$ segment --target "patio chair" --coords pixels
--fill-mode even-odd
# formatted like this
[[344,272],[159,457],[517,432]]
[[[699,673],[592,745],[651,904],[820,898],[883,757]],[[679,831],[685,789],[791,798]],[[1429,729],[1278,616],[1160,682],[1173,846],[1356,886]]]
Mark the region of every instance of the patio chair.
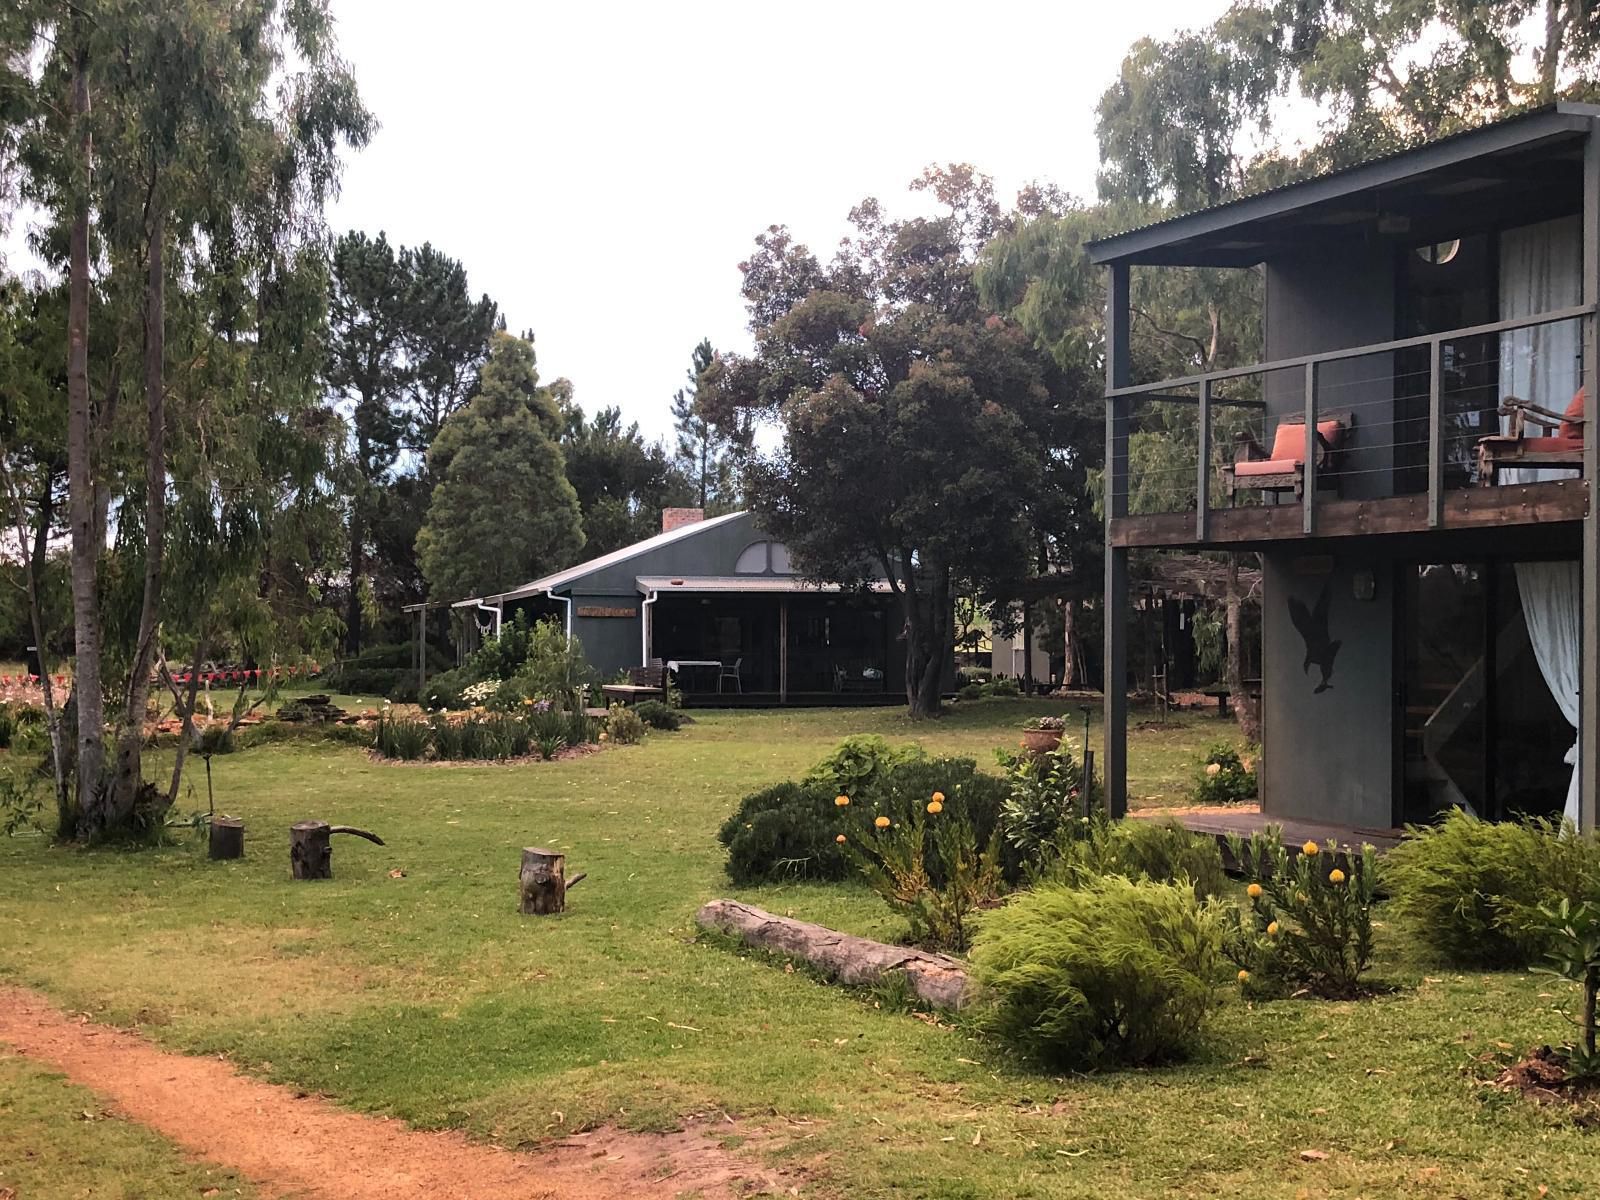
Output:
[[742,661],[742,656],[737,658],[730,664],[724,663],[718,676],[717,685],[717,693],[722,694],[724,681],[729,680],[733,681],[735,693],[742,695],[742,679],[741,675]]
[[[1224,486],[1231,504],[1241,491],[1278,494],[1292,492],[1297,499],[1303,496],[1305,473],[1305,423],[1303,414],[1282,416],[1277,426],[1271,451],[1265,450],[1248,430],[1236,434],[1236,449],[1233,464],[1223,465]],[[1353,413],[1326,414],[1318,420],[1316,430],[1316,465],[1319,481],[1333,464],[1355,422]]]
[[[1498,471],[1505,469],[1550,469],[1583,470],[1585,427],[1585,391],[1580,387],[1564,412],[1559,414],[1534,403],[1514,397],[1507,398],[1499,408],[1500,415],[1508,418],[1506,432],[1479,438],[1477,448],[1480,486],[1496,486]],[[1529,433],[1529,424],[1540,427],[1539,433]]]

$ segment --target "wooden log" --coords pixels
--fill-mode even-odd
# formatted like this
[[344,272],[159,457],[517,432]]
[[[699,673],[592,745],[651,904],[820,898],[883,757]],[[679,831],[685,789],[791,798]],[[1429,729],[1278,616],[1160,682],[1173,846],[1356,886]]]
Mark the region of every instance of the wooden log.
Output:
[[[565,877],[564,854],[541,848],[523,848],[519,877],[520,912],[524,915],[550,915],[564,912],[567,884]],[[578,876],[574,883],[584,876]]]
[[959,1009],[970,996],[965,964],[949,956],[880,943],[772,913],[738,901],[717,898],[700,908],[695,919],[701,927],[731,934],[747,944],[804,960],[830,977],[846,984],[865,986],[876,984],[891,972],[902,971],[915,995],[935,1007]]
[[218,816],[211,819],[209,834],[209,858],[213,860],[225,860],[242,858],[244,854],[244,824],[242,820],[225,816]]
[[299,880],[331,879],[331,826],[325,821],[302,821],[290,826],[290,857],[292,878]]

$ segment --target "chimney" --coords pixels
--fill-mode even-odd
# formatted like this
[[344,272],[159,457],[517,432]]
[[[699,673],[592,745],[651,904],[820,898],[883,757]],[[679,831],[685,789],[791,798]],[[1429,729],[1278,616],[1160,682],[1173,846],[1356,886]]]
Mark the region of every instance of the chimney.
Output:
[[662,521],[661,532],[666,533],[704,521],[705,514],[703,508],[665,508],[662,512]]

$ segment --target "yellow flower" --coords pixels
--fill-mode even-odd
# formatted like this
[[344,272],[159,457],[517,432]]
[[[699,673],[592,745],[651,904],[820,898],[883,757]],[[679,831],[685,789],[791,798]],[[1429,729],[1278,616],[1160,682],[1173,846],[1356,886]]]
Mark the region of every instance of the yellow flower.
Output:
[[942,812],[943,808],[942,802],[938,799],[933,799],[927,806],[927,811],[929,814],[936,815]]
[[887,829],[891,824],[890,818],[886,816],[878,816],[875,820],[874,824],[879,829]]
[[1276,921],[1271,921],[1265,930],[1269,936],[1276,936],[1279,931],[1279,923]]
[[1247,888],[1247,895],[1252,899],[1259,899],[1263,893],[1263,887],[1258,883],[1252,882]]
[[837,807],[844,807],[849,805],[850,801],[848,795],[841,794],[836,796],[835,803]]
[[531,706],[535,703],[534,699],[530,697],[531,698],[525,698],[522,702],[524,706]]
[[842,834],[836,835],[836,842],[840,844],[844,844],[847,840],[846,835]]
[[1241,969],[1238,973],[1238,981],[1241,985],[1247,983],[1250,977],[1250,974],[1248,970]]
[[1336,885],[1342,884],[1345,880],[1345,873],[1341,870],[1335,867],[1328,876],[1330,883]]
[[1222,768],[1219,763],[1213,762],[1207,765],[1205,769],[1205,774],[1209,777],[1215,777],[1220,774]]
[[1309,840],[1302,845],[1302,852],[1308,856],[1314,856],[1318,854],[1320,849],[1318,845],[1315,841]]
[[932,795],[931,800],[935,803],[942,804],[945,798],[944,794],[940,791],[935,791]]

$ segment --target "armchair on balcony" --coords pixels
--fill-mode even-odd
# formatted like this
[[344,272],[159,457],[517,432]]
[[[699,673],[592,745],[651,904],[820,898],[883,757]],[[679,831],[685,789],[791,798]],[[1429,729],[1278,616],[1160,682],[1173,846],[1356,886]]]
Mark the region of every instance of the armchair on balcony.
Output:
[[[1480,486],[1495,486],[1499,470],[1507,469],[1550,469],[1583,470],[1585,427],[1585,391],[1580,387],[1563,414],[1512,396],[1503,402],[1499,410],[1501,416],[1508,418],[1505,433],[1480,438],[1477,447]],[[1540,427],[1541,432],[1530,434],[1527,428],[1530,424]],[[1554,431],[1553,437],[1542,431]]]
[[[1287,415],[1279,420],[1270,452],[1263,448],[1250,432],[1237,433],[1234,463],[1222,467],[1226,492],[1231,503],[1241,491],[1282,493],[1291,492],[1298,498],[1303,496],[1305,475],[1305,421],[1303,415]],[[1316,427],[1316,467],[1319,476],[1332,465],[1354,423],[1353,413],[1323,414]]]

